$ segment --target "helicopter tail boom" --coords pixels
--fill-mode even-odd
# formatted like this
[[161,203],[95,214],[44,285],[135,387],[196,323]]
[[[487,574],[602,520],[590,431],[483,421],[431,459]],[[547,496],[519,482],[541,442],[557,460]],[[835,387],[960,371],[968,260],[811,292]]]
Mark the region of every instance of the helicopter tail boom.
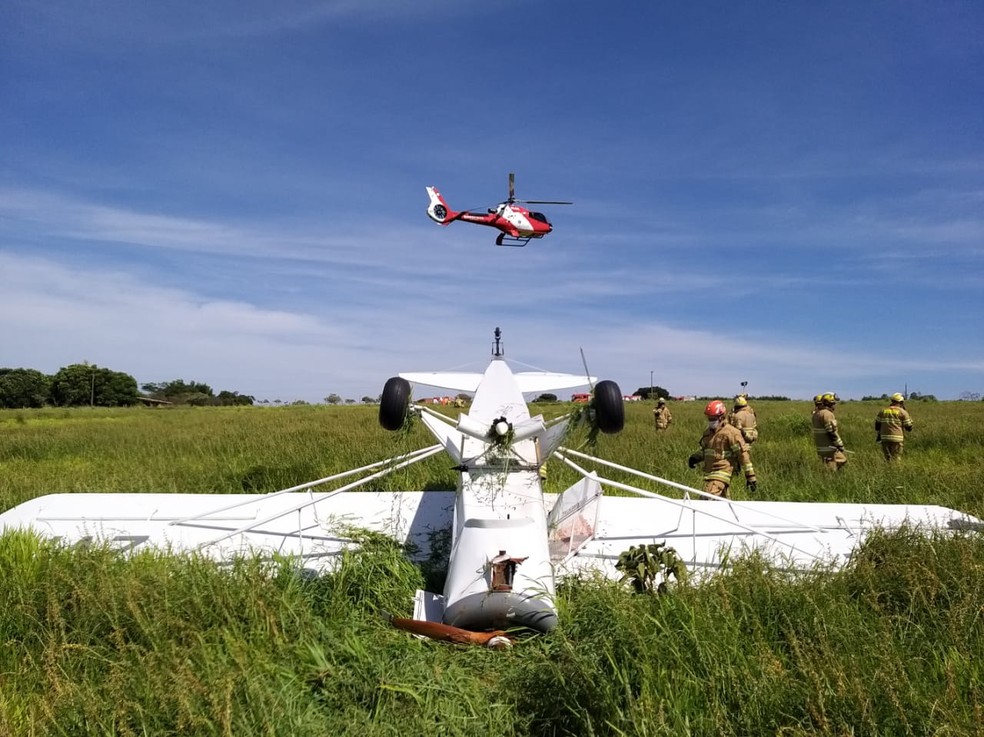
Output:
[[436,188],[428,186],[426,189],[430,201],[427,210],[427,215],[434,221],[445,226],[459,217],[462,213],[453,211]]

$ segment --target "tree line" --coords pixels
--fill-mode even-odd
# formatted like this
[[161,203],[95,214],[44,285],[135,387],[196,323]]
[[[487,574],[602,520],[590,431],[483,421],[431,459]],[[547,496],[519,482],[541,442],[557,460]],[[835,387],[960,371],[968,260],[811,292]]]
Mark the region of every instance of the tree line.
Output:
[[20,368],[0,368],[0,408],[8,409],[87,406],[114,407],[130,406],[144,402],[207,406],[253,405],[255,398],[232,391],[221,391],[216,394],[208,384],[175,380],[169,382],[144,384],[139,387],[136,379],[128,374],[86,363],[65,366],[51,376],[34,369]]

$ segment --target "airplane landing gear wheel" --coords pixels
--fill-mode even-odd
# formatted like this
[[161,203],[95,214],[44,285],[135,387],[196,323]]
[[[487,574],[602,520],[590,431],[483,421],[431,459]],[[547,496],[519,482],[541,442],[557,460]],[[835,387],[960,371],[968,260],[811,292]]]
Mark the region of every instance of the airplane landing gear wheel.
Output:
[[410,385],[408,381],[399,377],[392,377],[385,383],[380,402],[379,417],[380,424],[385,430],[395,431],[402,428],[406,420],[410,398]]
[[624,426],[624,404],[620,389],[614,381],[608,380],[602,380],[595,386],[594,399],[594,407],[598,429],[603,433],[612,434],[621,431]]

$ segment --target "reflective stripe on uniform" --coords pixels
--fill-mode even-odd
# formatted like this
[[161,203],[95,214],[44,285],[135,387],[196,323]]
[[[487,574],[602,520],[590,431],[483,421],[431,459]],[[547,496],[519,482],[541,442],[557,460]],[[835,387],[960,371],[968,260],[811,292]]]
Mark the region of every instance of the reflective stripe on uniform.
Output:
[[716,470],[704,475],[704,481],[717,480],[721,481],[726,484],[730,484],[732,474],[730,470]]

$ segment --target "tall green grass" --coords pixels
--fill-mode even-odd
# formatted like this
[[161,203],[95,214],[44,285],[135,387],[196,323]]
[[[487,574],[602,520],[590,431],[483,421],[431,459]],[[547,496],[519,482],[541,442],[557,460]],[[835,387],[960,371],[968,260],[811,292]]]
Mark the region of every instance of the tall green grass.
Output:
[[[314,579],[301,578],[292,567],[245,560],[223,567],[193,556],[171,558],[148,550],[128,559],[102,547],[68,548],[17,533],[0,536],[0,735],[520,735],[979,734],[984,714],[984,539],[977,533],[927,536],[903,530],[873,537],[845,569],[788,577],[754,558],[735,561],[729,571],[702,584],[678,586],[666,596],[634,595],[613,582],[570,581],[559,590],[560,625],[551,635],[523,640],[509,652],[459,648],[413,638],[384,624],[380,612],[408,615],[413,591],[429,572],[412,565],[394,544],[373,536],[334,573]],[[180,410],[49,410],[0,413],[0,508],[52,491],[273,491],[429,443],[419,426],[407,438],[378,430],[372,407],[296,407]],[[753,449],[762,498],[939,503],[981,515],[984,509],[975,473],[983,443],[976,404],[948,403],[911,407],[917,424],[902,465],[888,468],[882,461],[870,428],[877,404],[845,403],[838,410],[846,443],[857,451],[841,474],[823,473],[812,449],[805,403],[757,405],[763,438]],[[699,476],[684,464],[703,427],[699,405],[675,405],[676,421],[667,433],[655,434],[648,406],[628,405],[627,428],[620,436],[601,436],[596,453],[680,482],[698,484]],[[434,459],[381,482],[380,488],[451,488],[455,480],[447,459]],[[559,491],[575,479],[568,469],[551,460],[547,487]]]

